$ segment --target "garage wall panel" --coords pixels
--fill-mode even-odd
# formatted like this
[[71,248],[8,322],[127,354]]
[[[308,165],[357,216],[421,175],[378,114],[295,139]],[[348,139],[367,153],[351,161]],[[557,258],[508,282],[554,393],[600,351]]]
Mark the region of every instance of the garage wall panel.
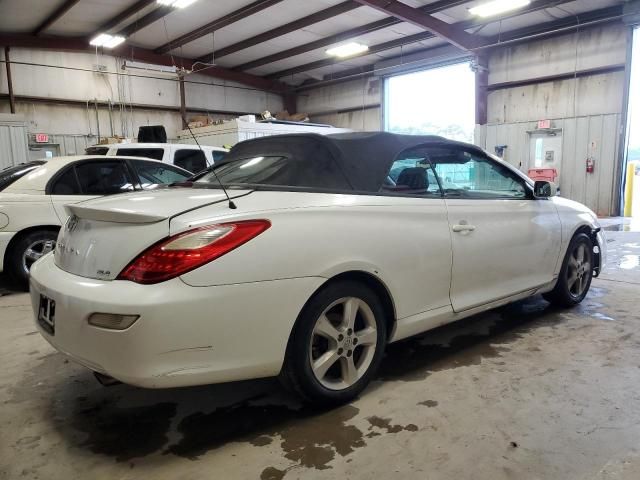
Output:
[[625,26],[621,22],[592,28],[583,28],[578,35],[574,33],[511,46],[495,50],[489,60],[489,83],[494,84],[569,73],[576,71],[598,68],[604,65],[624,64],[626,60],[626,50],[627,32]]
[[312,115],[311,122],[327,124],[337,127],[346,128],[362,131],[377,131],[381,130],[381,111],[379,107],[377,108],[371,108],[363,110],[353,111],[341,113],[336,113],[321,115]]
[[584,116],[614,113],[620,113],[622,109],[625,76],[624,72],[614,72],[605,74],[586,77],[582,78],[543,83],[519,87],[502,89],[490,92],[488,96],[488,123],[507,123],[554,118],[566,118],[576,116]]
[[0,114],[0,169],[16,164],[26,162],[28,159],[27,134],[26,125],[21,116],[8,114],[6,115]]
[[[175,137],[181,128],[181,120],[177,112],[180,105],[179,84],[174,76],[143,70],[122,70],[122,60],[110,56],[81,53],[58,52],[16,48],[11,51],[13,85],[16,96],[51,99],[51,104],[18,102],[18,110],[27,117],[30,131],[54,134],[95,134],[97,125],[90,128],[91,121],[95,124],[95,112],[91,112],[88,119],[83,109],[72,105],[56,104],[56,100],[83,102],[95,100],[117,104],[133,105],[133,122],[119,119],[114,121],[114,134],[129,136],[136,135],[138,126],[150,124],[164,124],[170,137]],[[248,88],[234,82],[229,82],[202,75],[188,75],[185,87],[188,106],[202,110],[237,112],[241,113],[269,111],[276,112],[283,109],[282,98],[278,95]],[[110,135],[108,112],[106,108],[100,108],[101,135]],[[0,93],[7,93],[6,73],[4,67],[0,71]],[[167,108],[166,112],[141,109],[139,105]],[[0,111],[8,111],[7,102],[0,102]],[[99,65],[107,72],[98,72],[95,65]],[[216,118],[229,118],[223,114],[214,114]]]
[[[613,194],[614,183],[617,173],[618,142],[621,117],[620,113],[585,117],[553,119],[554,126],[562,131],[562,161],[559,173],[559,185],[562,196],[584,203],[599,215],[608,216],[613,214],[615,198]],[[491,152],[499,145],[508,145],[504,159],[525,173],[535,165],[530,152],[530,131],[536,130],[536,122],[518,122],[507,124],[493,124],[476,127],[477,144]],[[592,175],[586,172],[586,159],[591,156],[595,159],[595,171]]]
[[362,78],[351,81],[304,91],[299,94],[297,107],[299,112],[309,113],[311,121],[330,124],[337,127],[349,128],[356,130],[378,131],[382,129],[380,108],[381,102],[382,79],[371,77],[373,78]]

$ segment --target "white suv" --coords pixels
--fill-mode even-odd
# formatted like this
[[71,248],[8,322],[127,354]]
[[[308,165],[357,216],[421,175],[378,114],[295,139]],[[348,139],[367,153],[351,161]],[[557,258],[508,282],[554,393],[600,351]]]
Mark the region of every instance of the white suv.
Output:
[[122,156],[131,156],[148,158],[160,161],[174,165],[194,173],[200,172],[213,164],[222,160],[229,150],[219,147],[205,146],[199,147],[198,145],[184,144],[154,143],[128,143],[126,144],[98,145],[87,148],[86,153],[93,155]]

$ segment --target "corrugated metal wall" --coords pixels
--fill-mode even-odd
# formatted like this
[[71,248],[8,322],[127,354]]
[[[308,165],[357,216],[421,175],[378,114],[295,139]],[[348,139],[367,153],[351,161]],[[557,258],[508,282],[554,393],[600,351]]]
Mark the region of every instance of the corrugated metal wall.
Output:
[[311,120],[316,123],[328,124],[336,127],[347,128],[364,131],[377,131],[381,130],[381,116],[380,107],[375,108],[370,108],[363,110],[352,111],[340,113],[322,114],[312,116]]
[[51,143],[55,143],[59,145],[60,155],[81,155],[85,154],[85,149],[89,146],[95,145],[97,142],[97,138],[93,136],[90,137],[85,135],[53,135],[49,137]]
[[[562,130],[562,161],[559,180],[561,195],[585,204],[600,216],[609,216],[615,211],[613,193],[615,181],[617,175],[618,141],[621,122],[621,114],[606,114],[553,120],[555,127]],[[496,145],[508,145],[504,159],[525,172],[536,167],[530,153],[530,136],[528,132],[536,129],[536,122],[519,122],[481,126],[476,129],[476,143],[492,153]],[[595,159],[595,171],[591,174],[586,172],[586,161],[589,156]]]
[[26,124],[23,120],[15,118],[15,115],[6,115],[0,114],[0,169],[16,164],[25,162],[29,158],[27,138],[27,131]]

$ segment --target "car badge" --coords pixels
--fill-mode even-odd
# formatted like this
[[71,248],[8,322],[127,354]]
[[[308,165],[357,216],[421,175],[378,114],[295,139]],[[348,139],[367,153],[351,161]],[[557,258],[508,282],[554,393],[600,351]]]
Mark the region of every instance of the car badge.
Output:
[[67,221],[66,225],[65,230],[70,233],[73,232],[76,228],[78,224],[79,218],[75,215],[71,215]]

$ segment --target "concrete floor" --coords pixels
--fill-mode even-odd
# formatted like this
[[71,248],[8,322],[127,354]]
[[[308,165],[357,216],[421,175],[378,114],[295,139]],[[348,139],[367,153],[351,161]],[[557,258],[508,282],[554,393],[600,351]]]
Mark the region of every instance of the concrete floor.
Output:
[[34,331],[27,294],[8,294],[0,298],[0,326],[3,332],[0,348],[0,478],[69,479],[73,478],[110,479],[293,479],[376,478],[441,479],[639,479],[640,473],[640,338],[637,313],[640,296],[640,233],[628,232],[619,221],[608,222],[610,264],[581,307],[567,311],[555,310],[538,297],[440,329],[419,338],[391,346],[379,377],[357,402],[331,411],[313,411],[298,404],[270,380],[177,390],[149,391],[122,385],[108,388],[100,387],[88,371],[63,359]]

